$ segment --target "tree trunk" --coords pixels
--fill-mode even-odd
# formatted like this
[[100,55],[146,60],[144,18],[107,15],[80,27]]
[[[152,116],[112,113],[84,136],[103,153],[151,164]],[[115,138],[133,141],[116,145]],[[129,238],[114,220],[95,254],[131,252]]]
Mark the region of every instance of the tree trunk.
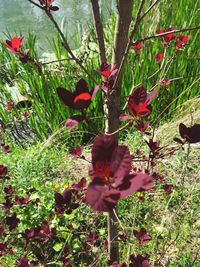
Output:
[[[133,0],[119,0],[118,7],[118,15],[116,24],[115,35],[114,48],[112,58],[112,64],[117,68],[119,68],[121,62],[127,46],[129,39],[129,28],[131,23],[133,3]],[[115,90],[108,92],[108,96],[105,100],[104,109],[106,118],[105,125],[105,133],[113,133],[119,129],[120,102],[122,79],[122,75],[120,75],[117,85]],[[117,219],[113,211],[108,214],[108,243],[109,255],[111,262],[115,261],[119,262],[119,257],[118,238]],[[119,138],[117,134],[114,134],[115,138]]]
[[[129,29],[131,21],[132,16],[133,0],[119,0],[118,7],[118,15],[116,24],[115,35],[114,46],[112,58],[112,64],[117,68],[119,68],[121,62],[127,46],[129,39]],[[116,90],[109,93],[107,98],[105,102],[105,116],[106,114],[105,131],[107,133],[111,133],[119,129],[119,121],[120,107],[119,105],[121,93],[122,75],[119,76],[118,82],[116,86]]]

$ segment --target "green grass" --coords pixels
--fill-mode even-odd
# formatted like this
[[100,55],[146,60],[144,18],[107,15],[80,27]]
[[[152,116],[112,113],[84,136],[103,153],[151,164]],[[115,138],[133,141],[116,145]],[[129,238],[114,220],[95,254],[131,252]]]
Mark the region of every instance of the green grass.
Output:
[[[181,177],[186,160],[186,152],[181,150],[173,157],[168,157],[156,165],[156,170],[165,176],[165,183],[170,183],[174,185],[174,191],[170,196],[164,193],[162,182],[157,182],[154,188],[150,193],[146,193],[144,201],[140,201],[136,194],[120,202],[118,208],[118,215],[120,222],[119,230],[120,234],[126,233],[131,239],[130,254],[137,253],[144,255],[148,254],[153,266],[166,266],[171,267],[175,266],[186,267],[199,265],[198,258],[192,266],[198,247],[198,231],[199,227],[198,214],[199,210],[197,185],[198,173],[198,149],[193,148],[186,173],[184,190],[180,187]],[[89,183],[88,170],[88,164],[80,160],[73,161],[67,150],[66,144],[60,144],[59,139],[53,139],[25,150],[15,147],[10,154],[0,154],[0,163],[8,167],[10,179],[6,182],[5,186],[12,185],[15,191],[15,195],[26,196],[26,192],[31,188],[37,189],[31,196],[31,201],[40,198],[39,206],[28,204],[26,208],[20,209],[16,206],[11,209],[18,212],[18,216],[21,220],[17,231],[22,232],[26,229],[39,225],[44,219],[48,220],[50,212],[54,212],[54,192],[63,192],[64,188],[69,187],[73,183],[79,181],[82,177],[86,177]],[[101,255],[99,263],[95,266],[107,266],[107,255],[104,248],[104,243],[107,236],[106,229],[106,214],[96,214],[88,207],[83,204],[70,215],[65,215],[60,220],[56,215],[51,223],[60,231],[56,238],[44,246],[40,245],[39,249],[48,255],[43,262],[44,266],[60,266],[59,255],[66,239],[71,252],[72,266],[88,266],[88,263],[92,263],[97,255]],[[23,253],[23,244],[18,234],[18,241],[13,243],[13,235],[8,237],[8,243],[14,245],[15,255],[7,255],[2,258],[2,267],[12,267]],[[145,155],[148,151],[147,147],[138,134],[129,133],[123,143],[129,146],[133,154],[139,147]],[[137,241],[131,233],[134,228],[138,230],[144,226],[152,237],[152,241],[140,247],[137,246]],[[100,237],[99,244],[85,254],[84,247],[85,236],[91,231],[96,231]],[[130,243],[123,240],[120,245],[121,262],[126,262]],[[29,259],[36,260],[39,267],[37,255],[33,245],[29,247]],[[90,158],[87,146],[83,151],[86,158]],[[133,163],[136,167],[144,168],[143,163]],[[155,263],[160,259],[159,265]],[[2,204],[3,199],[1,195]]]

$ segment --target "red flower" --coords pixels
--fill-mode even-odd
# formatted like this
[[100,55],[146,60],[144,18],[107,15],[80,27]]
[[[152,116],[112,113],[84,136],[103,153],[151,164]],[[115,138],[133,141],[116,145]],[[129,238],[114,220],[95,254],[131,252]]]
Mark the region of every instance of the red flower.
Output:
[[139,116],[140,117],[145,117],[149,115],[151,113],[152,109],[151,105],[150,105],[157,93],[157,91],[152,92],[149,96],[147,96],[147,92],[145,88],[143,87],[141,87],[139,88],[129,96],[128,105],[129,112],[135,117]]
[[92,181],[88,187],[86,197],[86,201],[92,208],[92,209],[100,212],[107,211],[111,211],[115,206],[118,200],[125,198],[135,192],[145,190],[152,188],[152,178],[147,174],[140,173],[136,173],[130,174],[131,168],[131,163],[132,159],[129,151],[127,147],[118,145],[117,141],[111,136],[101,135],[95,139],[92,149],[92,163],[90,167],[89,173]]
[[164,56],[164,54],[163,53],[159,53],[155,55],[155,58],[158,64],[163,60]]
[[69,91],[64,88],[60,87],[57,88],[57,93],[59,97],[65,105],[69,106],[70,108],[77,109],[83,109],[87,108],[90,104],[94,96],[93,92],[96,91],[93,89],[90,93],[86,82],[84,79],[80,79],[76,85],[76,89],[73,93]]
[[7,47],[8,51],[15,54],[21,54],[22,52],[23,39],[22,37],[15,37],[10,41],[11,40],[7,40],[4,42],[1,43],[6,47]]
[[180,34],[178,36],[177,34],[176,40],[176,44],[175,44],[177,49],[181,49],[181,48],[185,47],[185,46],[188,41],[190,37],[191,36],[184,36]]
[[137,42],[133,44],[133,48],[136,53],[137,53],[141,52],[139,51],[145,46],[139,42]]

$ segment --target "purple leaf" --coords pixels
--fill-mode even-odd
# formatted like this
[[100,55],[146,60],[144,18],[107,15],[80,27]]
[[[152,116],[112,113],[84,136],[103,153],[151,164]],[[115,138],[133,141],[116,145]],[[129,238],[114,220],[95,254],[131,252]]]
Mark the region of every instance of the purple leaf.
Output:
[[89,186],[87,190],[86,197],[86,202],[90,205],[93,210],[100,212],[108,212],[112,211],[120,197],[120,192],[119,194],[118,190],[112,190],[114,189],[109,190],[108,186],[106,186],[106,185],[94,182],[92,182]]
[[70,118],[68,118],[65,125],[67,129],[72,129],[76,127],[77,127],[78,123],[83,121],[84,119],[85,121],[85,116],[81,115],[75,115]]
[[72,108],[73,106],[73,94],[69,91],[62,87],[58,87],[57,89],[57,93],[60,99],[61,99],[64,104]]
[[93,100],[100,88],[100,86],[99,85],[95,85],[95,86],[92,92],[91,100]]
[[200,142],[200,124],[196,124],[191,127],[186,127],[182,122],[179,126],[179,130],[180,134],[183,139],[187,139],[185,140],[189,143],[195,143]]
[[147,98],[146,103],[148,105],[151,103],[157,94],[158,92],[158,90],[154,90]]
[[91,150],[92,156],[92,163],[94,166],[96,162],[99,161],[110,161],[111,159],[112,154],[114,150],[117,146],[118,144],[117,140],[112,137],[113,136],[103,135],[99,135],[95,140],[93,144],[92,151]]
[[112,176],[115,180],[115,185],[118,186],[122,181],[124,177],[128,175],[131,170],[131,163],[132,159],[129,151],[127,147],[125,146],[117,146],[113,152],[111,160],[111,170]]
[[121,199],[125,198],[130,195],[131,195],[136,192],[140,191],[144,191],[149,190],[153,187],[153,184],[152,177],[147,174],[141,173],[134,173],[136,174],[132,174],[124,178],[121,185],[119,186],[120,198]]
[[119,116],[119,120],[122,121],[132,120],[133,119],[132,116],[131,116],[127,114],[122,114]]

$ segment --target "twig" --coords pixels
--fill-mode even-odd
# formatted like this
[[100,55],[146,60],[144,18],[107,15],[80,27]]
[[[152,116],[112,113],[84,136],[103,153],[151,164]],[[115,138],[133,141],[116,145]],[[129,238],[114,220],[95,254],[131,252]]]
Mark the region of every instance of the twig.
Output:
[[188,88],[191,88],[194,84],[200,80],[200,78],[198,79],[191,84],[190,87],[186,88],[184,91],[182,91],[180,95],[179,95],[174,99],[173,100],[173,101],[168,104],[158,116],[154,121],[152,124],[153,125],[158,122],[160,118],[172,104],[182,95],[188,90]]
[[106,135],[110,136],[114,135],[122,130],[126,128],[133,123],[133,120],[130,121],[126,124],[117,130],[111,133],[106,133]]
[[[159,69],[152,74],[143,81],[146,81],[152,78],[157,74],[164,68],[165,68],[164,65],[164,60],[163,60],[160,67],[159,68]],[[129,96],[133,93],[135,89],[142,85],[142,83],[140,83],[135,86],[133,86],[129,94]],[[128,104],[128,101],[126,101],[125,106],[124,104],[123,110],[125,110]],[[164,54],[164,59],[166,54],[166,49],[165,47]]]
[[65,58],[65,59],[52,60],[52,61],[45,62],[41,62],[40,61],[41,65],[45,65],[59,62],[73,60],[73,58]]
[[31,0],[28,0],[29,2],[41,9],[44,10],[44,8],[40,5]]
[[44,10],[46,14],[54,25],[60,36],[63,42],[63,45],[64,47],[70,55],[71,57],[79,66],[88,76],[95,84],[98,84],[96,80],[93,77],[82,64],[79,59],[75,56],[70,48],[70,47],[67,40],[64,35],[51,13],[51,12],[46,9],[43,8],[37,4],[33,1],[31,0],[27,0],[31,3]]
[[[150,36],[142,38],[142,39],[137,40],[137,42],[144,42],[148,40],[153,39],[160,37],[162,37],[169,34],[173,33],[177,33],[189,31],[196,30],[200,29],[200,26],[194,26],[196,27],[185,28],[178,30],[173,30],[163,33]],[[133,43],[133,44],[134,45],[136,42]]]
[[139,21],[143,20],[143,19],[151,10],[160,0],[155,0],[151,5],[144,13],[140,18]]

